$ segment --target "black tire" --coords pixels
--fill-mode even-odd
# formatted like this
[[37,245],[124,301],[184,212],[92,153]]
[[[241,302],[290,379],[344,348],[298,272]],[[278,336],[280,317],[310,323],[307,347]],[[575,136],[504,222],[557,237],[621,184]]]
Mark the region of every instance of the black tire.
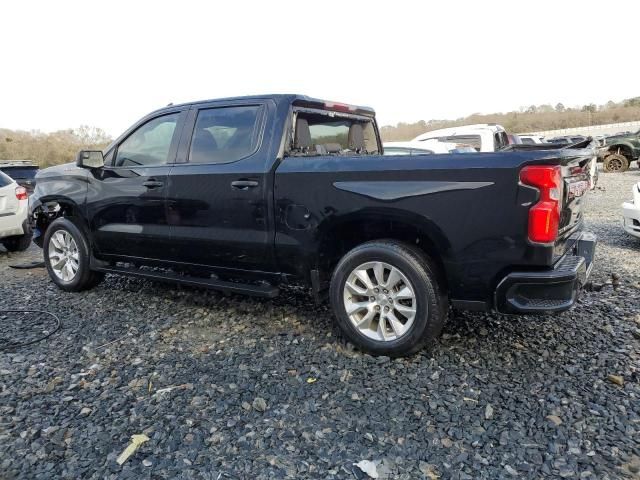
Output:
[[[339,262],[333,273],[330,289],[330,297],[333,310],[339,326],[344,334],[352,343],[368,353],[375,355],[384,355],[394,357],[411,355],[426,347],[431,347],[440,335],[448,313],[448,305],[437,267],[424,253],[415,247],[395,240],[379,240],[362,244],[348,252]],[[415,317],[409,330],[397,339],[386,341],[381,341],[370,338],[359,332],[348,316],[343,297],[345,283],[352,271],[360,265],[374,261],[386,263],[399,269],[407,278],[414,288],[417,304]]]
[[603,163],[603,170],[608,173],[617,172],[622,172],[626,171],[629,167],[629,161],[624,155],[620,154],[610,154],[604,158]]
[[26,232],[22,235],[9,237],[2,239],[2,243],[5,248],[10,252],[14,252],[23,251],[27,250],[31,244],[33,233],[31,229],[27,227]]
[[[98,284],[104,277],[104,273],[90,270],[90,251],[89,244],[84,233],[72,221],[67,218],[58,218],[50,224],[46,231],[43,244],[44,262],[50,277],[55,284],[62,290],[67,291],[76,292],[92,288]],[[67,281],[60,278],[54,273],[49,256],[49,250],[51,242],[51,238],[57,231],[64,231],[71,235],[77,246],[78,252],[78,269],[75,276],[71,280]]]

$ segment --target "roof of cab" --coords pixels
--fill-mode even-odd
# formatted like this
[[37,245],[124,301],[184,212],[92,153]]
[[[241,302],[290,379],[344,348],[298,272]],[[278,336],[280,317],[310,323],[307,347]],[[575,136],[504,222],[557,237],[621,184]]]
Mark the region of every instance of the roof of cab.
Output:
[[205,103],[216,102],[230,102],[252,100],[272,100],[278,103],[285,102],[301,106],[306,106],[330,110],[339,110],[371,116],[375,116],[375,111],[370,107],[323,100],[299,94],[266,94],[262,95],[240,96],[193,101],[174,105],[170,104],[153,112],[154,113],[175,107],[196,105]]

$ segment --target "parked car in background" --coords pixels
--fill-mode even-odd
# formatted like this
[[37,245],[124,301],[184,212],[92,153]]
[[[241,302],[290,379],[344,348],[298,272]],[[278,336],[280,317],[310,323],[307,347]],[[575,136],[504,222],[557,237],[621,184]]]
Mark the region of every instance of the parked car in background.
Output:
[[27,160],[0,160],[0,171],[8,175],[20,185],[26,188],[28,194],[30,194],[34,191],[36,182],[35,177],[39,169],[37,165],[31,161]]
[[32,233],[28,219],[28,199],[26,187],[21,186],[6,174],[0,172],[0,242],[8,251],[22,251],[27,249],[31,243]]
[[545,142],[544,138],[538,135],[532,135],[522,134],[520,135],[519,135],[522,144],[540,144],[545,143]]
[[472,147],[446,142],[441,142],[437,140],[429,140],[431,141],[419,142],[412,141],[404,142],[385,142],[383,145],[384,155],[414,155],[435,154],[460,153],[477,152]]
[[498,151],[508,145],[509,141],[505,130],[501,125],[493,124],[474,124],[464,126],[454,127],[430,131],[416,137],[411,141],[418,142],[423,142],[433,140],[458,144],[473,147],[476,151],[485,152],[491,152]]
[[610,136],[603,139],[598,155],[599,160],[603,162],[603,170],[606,172],[619,172],[626,171],[629,167],[632,161],[637,161],[640,156],[640,130],[634,133],[621,135]]
[[640,238],[640,182],[632,187],[632,200],[628,202],[623,203],[622,207],[623,211],[623,227],[626,232],[636,237]]

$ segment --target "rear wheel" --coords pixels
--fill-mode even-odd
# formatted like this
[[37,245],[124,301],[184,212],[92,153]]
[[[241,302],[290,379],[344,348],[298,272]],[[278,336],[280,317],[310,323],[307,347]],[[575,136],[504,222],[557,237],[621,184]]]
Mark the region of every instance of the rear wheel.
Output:
[[31,243],[32,239],[32,232],[29,228],[23,235],[9,237],[2,239],[2,244],[7,250],[11,252],[24,251],[28,249]]
[[603,163],[603,170],[606,172],[622,172],[626,171],[629,167],[629,162],[627,158],[623,155],[619,154],[610,154],[604,158]]
[[330,293],[333,310],[339,325],[350,341],[371,354],[394,356],[410,355],[434,342],[441,332],[446,316],[446,300],[439,282],[435,266],[423,253],[411,246],[397,241],[387,240],[364,243],[348,252],[339,263],[333,274]]
[[53,221],[46,231],[44,242],[44,261],[50,277],[59,288],[66,291],[79,291],[91,288],[101,281],[104,277],[103,273],[90,270],[90,254],[89,245],[84,234],[73,222],[66,218],[60,218]]

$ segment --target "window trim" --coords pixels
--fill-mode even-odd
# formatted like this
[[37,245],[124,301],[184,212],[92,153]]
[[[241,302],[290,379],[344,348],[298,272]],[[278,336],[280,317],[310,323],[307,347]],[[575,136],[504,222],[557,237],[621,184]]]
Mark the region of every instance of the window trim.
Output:
[[[209,105],[194,105],[190,111],[195,112],[190,120],[188,124],[188,131],[184,131],[187,137],[184,148],[185,156],[184,160],[176,162],[176,165],[226,165],[238,162],[254,156],[261,148],[263,142],[267,109],[264,103],[255,103],[240,103]],[[228,108],[237,108],[239,107],[258,107],[256,118],[256,122],[258,131],[255,148],[249,153],[241,158],[223,162],[190,162],[191,148],[199,113],[204,110],[210,110]]]
[[[106,151],[108,155],[113,149],[113,157],[110,165],[105,164],[104,168],[117,169],[148,168],[153,168],[164,167],[175,164],[179,140],[181,136],[184,123],[186,110],[177,110],[173,111],[165,111],[145,117],[135,124],[125,133],[127,135],[119,139],[114,147]],[[162,164],[150,165],[119,166],[115,165],[117,159],[118,151],[122,143],[124,142],[140,128],[155,119],[170,115],[177,115],[176,126],[173,133],[169,149],[167,162]]]

